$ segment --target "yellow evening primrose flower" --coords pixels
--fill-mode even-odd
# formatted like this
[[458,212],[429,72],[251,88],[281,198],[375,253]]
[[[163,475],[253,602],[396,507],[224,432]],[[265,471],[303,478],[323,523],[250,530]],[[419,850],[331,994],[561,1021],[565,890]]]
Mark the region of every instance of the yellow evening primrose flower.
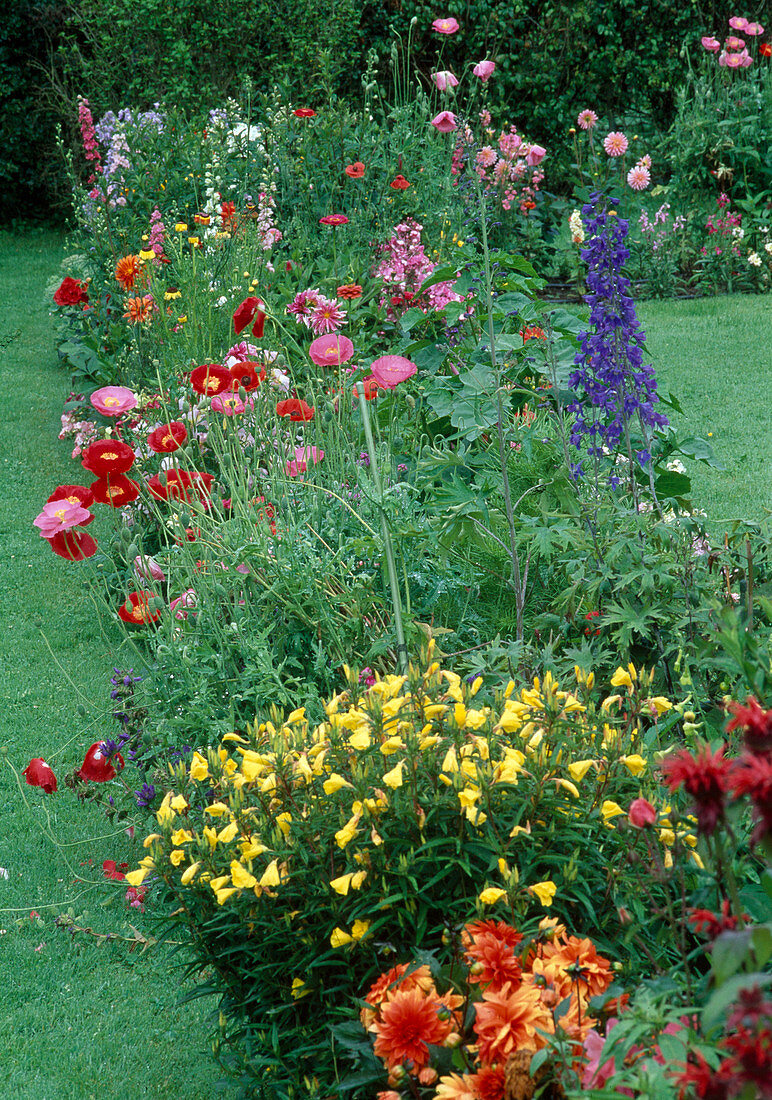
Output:
[[259,886],[262,888],[277,886],[280,884],[280,874],[278,866],[278,860],[275,859],[270,862],[259,881]]
[[225,814],[230,814],[230,807],[222,802],[218,801],[204,808],[204,812],[209,814],[214,817],[221,816]]
[[180,881],[182,885],[186,886],[192,881],[200,868],[201,864],[200,862],[195,862],[186,868],[186,870],[182,873]]
[[601,813],[606,824],[613,818],[620,815],[624,815],[625,811],[615,801],[609,800],[605,800],[602,804],[601,809]]
[[351,734],[348,739],[348,743],[355,751],[362,752],[369,748],[371,743],[371,736],[368,730],[364,728]]
[[324,793],[329,796],[335,793],[343,787],[352,787],[352,784],[338,773],[332,773],[323,784]]
[[258,838],[252,837],[247,837],[241,843],[241,848],[242,858],[246,860],[252,860],[267,850],[265,845],[259,842]]
[[171,834],[171,842],[176,846],[180,846],[193,840],[193,835],[190,831],[180,828]]
[[232,821],[222,829],[217,835],[218,841],[226,844],[233,840],[239,833],[239,827],[236,821]]
[[595,761],[588,759],[587,760],[575,761],[567,766],[567,770],[572,779],[576,782],[581,782],[589,770],[594,765]]
[[216,891],[216,899],[218,904],[222,906],[228,898],[238,891],[233,887],[225,887],[227,888],[222,888]]
[[527,887],[528,891],[537,897],[543,907],[551,907],[557,890],[556,884],[550,880],[546,880]]
[[[423,736],[419,742],[419,750],[424,751],[434,747],[442,740],[438,735],[429,735],[427,736]],[[432,728],[428,726],[424,728],[428,730]]]
[[461,702],[457,702],[454,707],[454,719],[457,725],[461,729],[465,728],[467,713],[465,705]]
[[330,937],[330,943],[333,948],[338,948],[344,946],[353,942],[353,937],[340,927],[336,927],[333,931]]
[[474,807],[481,794],[480,790],[467,786],[457,793],[462,809],[466,810],[471,807]]
[[[160,834],[156,833],[152,833],[145,838],[143,842],[143,848],[147,849],[151,847],[154,842],[161,839]],[[174,835],[171,841],[176,844],[180,842],[174,840]]]
[[188,804],[184,797],[180,794],[175,796],[171,800],[170,805],[171,809],[178,813],[182,812],[188,808]]
[[424,713],[428,719],[433,719],[445,713],[449,709],[447,704],[431,703],[424,708]]
[[238,860],[232,860],[230,865],[231,875],[231,880],[235,888],[244,889],[251,889],[256,885],[257,880]]
[[673,708],[673,704],[666,697],[660,696],[655,696],[645,700],[644,704],[657,711],[657,717]]
[[494,887],[488,887],[479,894],[479,899],[481,903],[487,905],[496,903],[506,896],[506,890]]
[[351,882],[353,877],[354,872],[349,872],[329,881],[330,887],[337,893],[343,896],[347,895],[351,886]]
[[554,781],[558,787],[566,790],[576,798],[580,798],[580,793],[575,784],[570,781],[563,778],[555,778]]
[[171,823],[175,816],[175,812],[171,807],[172,792],[168,791],[163,800],[156,813],[156,819],[161,826]]
[[209,774],[208,761],[197,750],[193,755],[190,766],[190,779],[197,781],[203,781],[209,778]]
[[284,812],[276,816],[276,825],[277,825],[286,839],[289,835],[291,830],[292,815],[288,812]]
[[455,746],[451,746],[444,757],[441,769],[444,772],[448,772],[450,773],[457,772],[459,768]]
[[230,881],[230,875],[222,875],[217,877],[216,877],[209,880],[209,885],[213,892],[216,892],[226,886]]
[[169,859],[173,866],[177,867],[186,859],[186,852],[182,849],[174,849],[170,852]]
[[343,849],[358,835],[359,831],[357,827],[359,821],[361,817],[361,811],[354,814],[344,826],[335,833],[335,838],[339,847]]
[[525,826],[515,825],[509,834],[510,838],[515,838],[521,834],[529,836],[531,835],[531,830],[530,821]]
[[360,941],[368,933],[371,922],[367,920],[355,920],[352,926],[351,935],[354,942]]
[[383,782],[392,789],[396,789],[402,786],[403,781],[402,772],[404,765],[404,761],[400,761],[393,769],[383,775]]
[[467,806],[464,810],[465,815],[469,823],[479,828],[487,819],[487,815],[476,806]]
[[127,873],[124,880],[131,886],[137,887],[141,885],[149,873],[149,869],[144,867],[137,870]]
[[295,977],[292,982],[291,993],[293,999],[298,999],[307,995],[310,991],[306,986],[305,981],[298,977]]
[[208,842],[211,850],[214,850],[218,842],[218,839],[216,830],[210,826],[205,826],[203,830],[203,835]]
[[470,688],[470,695],[475,696],[479,690],[483,683],[483,676],[478,675],[474,680]]
[[635,754],[620,757],[621,761],[634,777],[643,773],[647,766],[647,761],[640,755]]
[[381,743],[380,751],[384,756],[391,755],[406,747],[404,742],[401,737],[397,735],[393,735]]
[[659,831],[659,839],[662,844],[668,846],[672,846],[675,842],[675,833],[673,829],[669,828],[661,828]]
[[286,720],[288,724],[304,721],[306,708],[303,706],[292,711]]

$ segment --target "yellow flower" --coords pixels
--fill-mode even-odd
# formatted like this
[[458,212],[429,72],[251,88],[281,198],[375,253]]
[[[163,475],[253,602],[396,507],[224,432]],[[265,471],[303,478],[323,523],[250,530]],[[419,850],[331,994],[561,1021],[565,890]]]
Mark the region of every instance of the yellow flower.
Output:
[[567,769],[572,779],[576,782],[581,782],[595,761],[589,759],[574,762],[568,765]]
[[175,232],[180,233],[187,232],[188,228],[187,224],[183,222],[177,222],[175,225]]
[[666,697],[659,696],[649,698],[644,703],[656,711],[658,716],[672,709],[673,705]]
[[236,887],[229,887],[227,888],[223,888],[216,891],[216,899],[218,904],[222,906],[228,898],[237,892]]
[[509,835],[512,839],[522,834],[529,836],[531,835],[531,831],[530,822],[524,827],[519,825],[514,826]]
[[230,865],[231,877],[234,887],[241,889],[251,889],[256,885],[257,881],[255,877],[248,871],[244,868],[240,862],[236,860],[232,860]]
[[233,840],[239,833],[239,828],[236,821],[232,821],[222,829],[217,835],[218,841],[226,844]]
[[201,866],[200,862],[196,862],[187,867],[185,871],[183,872],[180,880],[182,885],[188,885],[194,878]]
[[672,846],[675,842],[675,832],[670,828],[661,828],[659,831],[659,839],[662,844],[668,846]]
[[289,836],[291,829],[292,815],[288,812],[280,813],[276,818],[276,823],[285,838]]
[[175,817],[175,813],[171,806],[172,792],[168,791],[165,796],[156,813],[156,818],[159,824],[163,825],[170,824]]
[[343,787],[350,787],[353,785],[343,777],[337,773],[332,773],[329,777],[323,784],[324,793],[329,796],[335,793]]
[[393,754],[405,748],[405,744],[400,736],[395,735],[386,739],[380,746],[380,752],[385,756]]
[[170,852],[169,859],[173,866],[178,867],[185,859],[186,855],[183,849],[175,849]]
[[537,897],[543,907],[551,907],[557,889],[556,884],[550,880],[546,880],[527,887],[528,891]]
[[178,813],[180,813],[188,808],[188,803],[182,795],[177,795],[172,798],[170,803],[171,809]]
[[185,843],[191,842],[193,839],[193,834],[187,830],[180,828],[171,834],[171,841],[175,846],[179,846]]
[[364,751],[371,745],[371,736],[367,729],[363,729],[351,734],[348,741],[352,748],[359,752]]
[[565,789],[576,798],[579,798],[580,793],[575,784],[570,781],[563,778],[555,778],[554,781],[558,787]]
[[633,776],[638,776],[647,768],[647,761],[640,755],[634,754],[620,757],[621,761]]
[[351,935],[353,940],[357,942],[365,936],[369,930],[371,922],[363,920],[355,920],[352,926]]
[[190,779],[198,781],[203,781],[209,778],[209,773],[208,762],[197,750],[193,755],[190,767]]
[[353,937],[342,928],[336,927],[333,931],[330,937],[330,943],[333,948],[337,948],[349,944],[353,942]]
[[[143,848],[147,849],[151,847],[154,842],[161,839],[160,834],[156,833],[152,833],[145,838],[143,842]],[[175,841],[173,835],[172,842],[176,844],[179,841]]]
[[350,872],[330,881],[330,886],[334,891],[343,896],[347,895],[350,889],[356,890],[360,889],[367,876],[367,872],[363,870],[355,873]]
[[291,990],[292,999],[298,999],[308,994],[310,991],[306,986],[305,981],[297,977],[293,979]]
[[624,815],[625,811],[615,802],[611,800],[605,800],[601,807],[601,812],[605,823],[608,823],[614,816]]
[[259,881],[259,886],[262,888],[277,886],[280,884],[280,875],[278,866],[278,862],[275,858],[269,864]]
[[127,873],[124,880],[131,886],[137,887],[141,885],[149,873],[149,869],[144,867],[137,870]]
[[246,860],[252,860],[267,850],[265,845],[261,843],[255,837],[248,837],[243,840],[241,844],[241,849],[242,857]]
[[229,806],[222,802],[218,801],[204,809],[204,812],[216,817],[226,814],[230,814],[230,810]]
[[484,905],[494,904],[506,896],[506,890],[494,887],[489,887],[480,892],[479,899]]
[[208,842],[211,850],[214,850],[218,842],[218,838],[216,830],[210,826],[205,826],[203,830],[203,835]]
[[383,775],[383,782],[392,789],[400,788],[403,782],[402,771],[404,765],[404,761],[400,761],[393,769]]

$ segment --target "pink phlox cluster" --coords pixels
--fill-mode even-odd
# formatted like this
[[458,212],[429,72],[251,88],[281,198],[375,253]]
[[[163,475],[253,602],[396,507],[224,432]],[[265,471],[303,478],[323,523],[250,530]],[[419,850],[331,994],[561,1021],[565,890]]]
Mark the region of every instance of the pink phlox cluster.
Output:
[[97,171],[101,171],[101,157],[96,136],[94,123],[88,100],[78,96],[78,117],[86,160],[96,162]]
[[410,306],[416,306],[426,311],[432,310],[440,312],[452,301],[462,301],[463,297],[455,292],[453,281],[440,282],[419,294],[421,286],[433,273],[436,266],[426,255],[421,239],[422,224],[408,218],[392,229],[393,235],[389,241],[378,246],[379,260],[372,274],[383,282],[383,291],[380,305],[386,307],[387,318],[393,321]]

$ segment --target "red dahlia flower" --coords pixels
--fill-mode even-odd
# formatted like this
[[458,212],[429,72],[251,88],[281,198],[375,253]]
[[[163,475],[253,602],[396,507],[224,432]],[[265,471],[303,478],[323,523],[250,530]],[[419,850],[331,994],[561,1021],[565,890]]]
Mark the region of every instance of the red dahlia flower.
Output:
[[181,421],[173,421],[158,427],[149,434],[147,440],[148,445],[154,453],[171,453],[179,449],[187,441],[188,435],[186,426]]
[[83,304],[87,304],[89,300],[86,284],[67,275],[63,280],[60,286],[53,296],[53,301],[60,306]]
[[75,529],[65,531],[61,531],[48,540],[53,552],[67,560],[74,561],[82,561],[96,554],[97,546],[95,539],[85,532]]
[[57,779],[51,767],[41,758],[33,758],[21,774],[25,774],[26,784],[40,787],[47,793],[54,793],[57,789]]
[[191,373],[190,382],[195,392],[207,396],[213,396],[231,389],[233,384],[233,378],[228,369],[219,364],[207,363],[195,368]]
[[105,439],[92,442],[82,453],[81,460],[83,467],[99,477],[109,475],[126,473],[135,462],[135,454],[132,448],[123,441],[115,439]]
[[94,495],[94,500],[99,503],[107,504],[114,508],[119,508],[131,503],[139,496],[140,489],[138,484],[123,474],[115,474],[99,479],[91,484],[90,488]]
[[147,624],[158,621],[160,617],[160,611],[149,607],[150,600],[157,598],[155,594],[149,591],[144,590],[130,593],[125,603],[118,608],[118,614],[122,621],[131,624]]
[[83,780],[95,782],[106,782],[113,779],[117,773],[113,761],[117,761],[122,769],[124,765],[123,759],[119,753],[114,753],[111,759],[102,752],[102,742],[96,742],[89,747],[81,767],[75,774]]
[[266,377],[266,372],[264,367],[253,361],[247,360],[235,363],[229,370],[233,378],[235,386],[249,392],[257,388]]
[[250,296],[243,300],[233,314],[234,330],[238,336],[248,325],[254,321],[251,331],[253,336],[259,339],[263,336],[266,315],[261,308],[264,303],[258,297]]
[[290,420],[295,422],[308,421],[314,419],[315,412],[314,408],[310,406],[302,399],[293,398],[284,400],[277,403],[276,408],[277,415],[281,417],[289,417]]

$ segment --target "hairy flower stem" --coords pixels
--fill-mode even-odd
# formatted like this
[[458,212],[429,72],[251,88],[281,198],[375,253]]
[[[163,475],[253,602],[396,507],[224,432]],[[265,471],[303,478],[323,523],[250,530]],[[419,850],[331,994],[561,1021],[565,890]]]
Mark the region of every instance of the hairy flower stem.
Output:
[[392,543],[386,520],[382,483],[379,471],[377,457],[363,384],[356,386],[358,396],[368,452],[370,459],[370,469],[376,489],[388,576],[394,614],[394,623],[397,640],[397,648],[398,666],[402,674],[407,674],[409,662],[403,627],[401,601]]

